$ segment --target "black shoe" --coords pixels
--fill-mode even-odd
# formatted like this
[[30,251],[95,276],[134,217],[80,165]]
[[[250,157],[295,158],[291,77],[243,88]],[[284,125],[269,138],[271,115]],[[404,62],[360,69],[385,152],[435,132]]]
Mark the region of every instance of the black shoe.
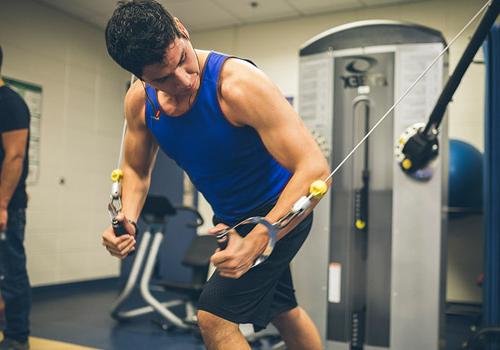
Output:
[[29,343],[28,341],[24,342],[20,342],[15,340],[6,338],[7,339],[3,339],[0,343],[0,350],[29,350]]

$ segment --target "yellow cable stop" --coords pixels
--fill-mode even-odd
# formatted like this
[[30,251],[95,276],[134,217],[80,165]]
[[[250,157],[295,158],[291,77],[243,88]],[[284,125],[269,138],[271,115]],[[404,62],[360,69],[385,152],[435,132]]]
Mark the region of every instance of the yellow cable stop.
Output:
[[120,169],[116,169],[112,171],[111,175],[111,179],[113,182],[117,182],[121,180],[123,177],[123,171]]
[[412,167],[412,163],[410,159],[406,158],[402,161],[402,165],[403,169],[408,170]]
[[363,220],[357,219],[355,223],[355,227],[360,230],[365,228],[366,227],[366,223]]
[[316,180],[310,185],[309,192],[314,198],[321,198],[328,190],[328,188],[327,183],[321,180]]

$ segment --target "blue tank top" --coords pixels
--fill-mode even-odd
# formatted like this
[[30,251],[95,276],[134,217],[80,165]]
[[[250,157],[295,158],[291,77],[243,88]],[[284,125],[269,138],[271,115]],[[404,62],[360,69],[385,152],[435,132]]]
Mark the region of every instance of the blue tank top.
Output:
[[[147,84],[146,91],[148,98],[146,102],[146,123],[163,151],[186,171],[194,185],[204,196],[211,206],[216,216],[228,224],[234,224],[247,215],[251,211],[276,200],[291,176],[290,172],[276,161],[267,150],[256,130],[249,126],[237,127],[231,125],[221,111],[217,96],[218,80],[222,66],[228,56],[211,51],[206,61],[198,94],[190,110],[181,116],[172,117],[164,113],[159,106],[156,90]],[[159,118],[155,119],[155,111],[160,111]],[[155,106],[154,111],[151,104]]]

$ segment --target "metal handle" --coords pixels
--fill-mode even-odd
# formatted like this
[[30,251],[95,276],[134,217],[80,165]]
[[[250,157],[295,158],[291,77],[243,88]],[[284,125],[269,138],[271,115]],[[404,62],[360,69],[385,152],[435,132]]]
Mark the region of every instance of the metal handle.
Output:
[[112,224],[113,230],[116,236],[120,236],[127,233],[123,222],[116,219],[112,219]]
[[276,243],[279,227],[275,225],[270,223],[262,217],[257,216],[248,218],[232,227],[225,230],[216,235],[217,242],[221,250],[226,249],[229,241],[229,232],[236,229],[241,226],[248,224],[260,224],[266,227],[268,234],[269,238],[268,245],[264,252],[254,263],[251,267],[254,267],[260,264],[266,260],[271,254],[273,250]]
[[[116,236],[120,236],[128,233],[125,228],[123,221],[118,221],[116,218],[117,212],[116,214],[112,216],[111,222],[113,230]],[[132,256],[135,254],[135,250],[128,253],[128,256]],[[114,211],[110,211],[111,214]]]

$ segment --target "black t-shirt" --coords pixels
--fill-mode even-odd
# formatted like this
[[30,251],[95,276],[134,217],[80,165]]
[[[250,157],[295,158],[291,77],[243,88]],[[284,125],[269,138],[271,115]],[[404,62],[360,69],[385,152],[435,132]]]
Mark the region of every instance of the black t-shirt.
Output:
[[[29,129],[30,121],[30,113],[28,108],[22,97],[10,88],[4,85],[0,87],[0,134],[6,132],[22,129]],[[13,209],[26,208],[27,204],[27,196],[25,188],[25,184],[28,173],[28,158],[29,136],[26,147],[26,154],[23,166],[23,171],[21,177],[9,204],[9,209]],[[3,144],[3,142],[0,142],[0,169],[3,162],[5,154]]]

